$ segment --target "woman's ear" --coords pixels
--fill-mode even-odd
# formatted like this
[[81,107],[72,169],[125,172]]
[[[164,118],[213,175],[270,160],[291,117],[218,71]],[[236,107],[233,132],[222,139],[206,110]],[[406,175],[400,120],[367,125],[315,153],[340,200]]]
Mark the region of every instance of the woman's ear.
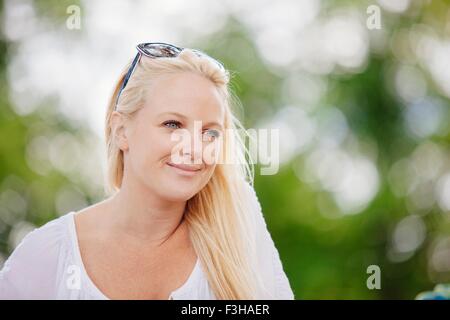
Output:
[[114,142],[118,147],[120,149],[123,151],[127,151],[129,149],[128,138],[126,134],[126,122],[124,116],[120,113],[114,110],[111,116],[111,123],[112,131]]

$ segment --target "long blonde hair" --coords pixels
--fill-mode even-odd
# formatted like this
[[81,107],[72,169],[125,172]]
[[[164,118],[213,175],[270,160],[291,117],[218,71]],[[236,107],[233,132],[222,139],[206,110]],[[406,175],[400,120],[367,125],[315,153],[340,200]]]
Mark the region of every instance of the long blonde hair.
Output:
[[[264,282],[260,275],[255,269],[257,265],[255,233],[255,220],[246,189],[253,180],[253,166],[245,142],[246,132],[232,109],[240,106],[239,101],[230,88],[230,72],[219,68],[210,60],[198,56],[191,50],[185,49],[175,58],[162,58],[154,59],[146,57],[141,58],[118,102],[117,111],[130,118],[138,110],[143,107],[145,92],[160,74],[185,72],[194,72],[208,78],[215,86],[225,101],[225,115],[224,126],[230,134],[224,134],[222,159],[226,158],[229,164],[218,163],[212,176],[206,186],[187,202],[184,218],[188,226],[191,241],[201,262],[209,284],[217,299],[259,299],[267,297]],[[107,166],[105,191],[109,196],[119,190],[123,179],[124,165],[123,152],[115,143],[111,125],[111,115],[115,107],[117,94],[130,63],[119,77],[109,103],[106,115],[105,133],[107,148]]]

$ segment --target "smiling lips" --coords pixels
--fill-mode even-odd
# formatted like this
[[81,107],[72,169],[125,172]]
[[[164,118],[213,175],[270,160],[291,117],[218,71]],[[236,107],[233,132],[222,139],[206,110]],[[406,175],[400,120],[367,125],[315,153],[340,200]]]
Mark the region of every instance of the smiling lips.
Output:
[[200,165],[195,165],[179,164],[175,164],[168,162],[167,164],[172,167],[176,169],[179,173],[187,175],[193,175],[200,171],[202,168],[202,166]]

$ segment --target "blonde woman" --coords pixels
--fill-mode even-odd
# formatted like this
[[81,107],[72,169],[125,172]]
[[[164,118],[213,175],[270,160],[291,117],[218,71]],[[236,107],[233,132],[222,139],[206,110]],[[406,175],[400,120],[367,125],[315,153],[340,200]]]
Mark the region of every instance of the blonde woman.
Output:
[[[253,175],[252,167],[245,161],[247,153],[241,132],[242,127],[232,111],[233,99],[229,87],[230,74],[218,61],[197,50],[181,48],[167,43],[145,43],[137,46],[137,55],[120,77],[114,90],[106,113],[107,172],[106,187],[108,198],[80,211],[67,213],[28,233],[5,263],[0,275],[0,298],[51,299],[295,299],[282,266],[278,252],[267,229],[260,205],[251,183]],[[179,132],[188,139],[174,139]],[[207,148],[213,156],[207,161]]]

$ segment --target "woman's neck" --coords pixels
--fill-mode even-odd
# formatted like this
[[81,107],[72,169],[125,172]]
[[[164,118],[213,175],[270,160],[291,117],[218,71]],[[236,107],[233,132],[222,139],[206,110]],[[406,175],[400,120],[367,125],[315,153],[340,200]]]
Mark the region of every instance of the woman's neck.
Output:
[[114,231],[130,240],[157,246],[161,245],[173,236],[180,227],[184,226],[183,220],[186,205],[186,201],[182,202],[173,202],[163,199],[150,190],[142,187],[136,183],[131,183],[127,182],[122,184],[120,191],[108,200],[109,210],[110,214],[109,221],[109,225]]

